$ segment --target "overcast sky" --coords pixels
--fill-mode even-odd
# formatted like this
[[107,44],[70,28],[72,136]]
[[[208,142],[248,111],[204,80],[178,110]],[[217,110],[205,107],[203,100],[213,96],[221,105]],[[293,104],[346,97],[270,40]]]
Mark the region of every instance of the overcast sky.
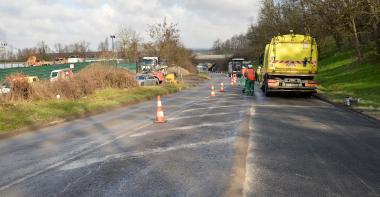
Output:
[[169,22],[177,23],[181,32],[181,38],[187,48],[210,48],[217,38],[225,39],[239,33],[245,32],[250,23],[254,22],[258,13],[260,0],[107,0],[0,0],[0,41],[5,41],[16,48],[31,47],[35,46],[37,42],[43,40],[51,46],[58,42],[67,44],[82,40],[91,42],[91,49],[97,49],[98,44],[108,36],[116,32],[121,25],[137,30],[143,39],[147,41],[147,25],[161,22],[165,16]]

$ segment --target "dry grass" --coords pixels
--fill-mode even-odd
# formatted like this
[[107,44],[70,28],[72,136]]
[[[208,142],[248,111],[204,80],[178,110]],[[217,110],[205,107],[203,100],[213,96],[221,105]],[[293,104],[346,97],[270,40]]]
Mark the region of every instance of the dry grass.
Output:
[[130,88],[138,86],[133,75],[126,69],[103,65],[99,63],[95,63],[82,70],[69,79],[62,79],[55,82],[45,81],[36,82],[32,84],[30,84],[24,79],[22,74],[17,74],[9,77],[9,79],[16,78],[19,80],[14,80],[11,84],[11,93],[1,96],[0,100],[2,103],[6,103],[19,101],[42,100],[56,98],[57,95],[64,99],[78,99],[94,93],[96,90],[106,88]]

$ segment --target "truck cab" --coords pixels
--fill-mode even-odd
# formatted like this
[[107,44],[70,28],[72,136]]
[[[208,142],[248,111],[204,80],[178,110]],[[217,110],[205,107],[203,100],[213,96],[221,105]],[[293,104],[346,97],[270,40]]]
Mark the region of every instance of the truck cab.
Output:
[[166,71],[167,66],[165,66],[161,65],[159,61],[159,57],[143,57],[136,67],[136,73],[145,74],[149,74],[153,75],[161,84],[165,79]]
[[65,79],[69,78],[73,76],[73,72],[72,69],[68,68],[67,69],[53,70],[50,75],[50,81],[53,82],[57,81],[61,79]]
[[244,58],[235,58],[231,60],[228,65],[228,73],[230,77],[231,77],[236,74],[237,77],[241,77],[242,75],[242,70],[243,64],[245,60]]
[[159,66],[159,58],[157,57],[143,57],[141,64],[141,67],[142,71],[151,71],[156,70]]

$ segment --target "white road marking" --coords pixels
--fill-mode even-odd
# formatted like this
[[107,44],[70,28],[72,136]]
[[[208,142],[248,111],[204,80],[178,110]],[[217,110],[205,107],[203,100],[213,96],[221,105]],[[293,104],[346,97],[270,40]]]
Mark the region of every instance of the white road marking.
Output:
[[178,117],[174,118],[170,118],[167,120],[178,120],[182,119],[197,118],[203,117],[214,116],[228,115],[232,114],[241,113],[245,111],[233,111],[231,112],[226,112],[216,113],[204,114],[200,115],[186,116]]
[[250,106],[251,105],[226,105],[228,106],[224,106],[208,107],[193,108],[191,109],[183,110],[183,112],[197,111],[198,110],[212,109],[227,108],[240,107],[242,108]]
[[79,153],[67,159],[58,162],[46,167],[47,168],[42,169],[18,179],[0,187],[0,191],[2,191],[10,187],[41,174],[55,168],[60,166],[63,165],[68,162],[91,152],[97,149],[114,142],[119,139],[124,137],[140,129],[144,128],[153,124],[153,123],[144,125],[141,126],[136,128],[131,131],[118,136],[99,145]]
[[[148,124],[144,124],[130,131],[123,134],[119,135],[114,138],[110,140],[108,140],[103,143],[83,151],[80,151],[72,156],[68,158],[50,165],[49,165],[42,169],[26,175],[18,179],[14,180],[7,184],[3,185],[0,187],[0,191],[2,191],[15,185],[23,182],[29,179],[39,175],[53,169],[63,165],[69,162],[70,161],[85,155],[95,150],[112,143],[139,130],[152,125],[154,124],[152,123]],[[189,107],[194,103],[199,102],[197,101],[192,101],[184,104],[183,107]],[[169,115],[174,116],[183,112],[181,110],[177,110],[173,112]],[[86,144],[90,144],[94,142],[90,142]]]
[[210,145],[216,145],[230,143],[234,141],[236,137],[231,137],[227,138],[201,142],[185,144],[174,146],[161,148],[161,147],[156,148],[152,149],[148,149],[144,151],[138,151],[140,152],[135,151],[127,152],[116,154],[109,155],[102,157],[76,161],[61,167],[60,170],[70,170],[79,168],[98,163],[119,159],[138,158],[155,154],[159,154],[168,152],[173,151],[188,149],[202,148],[202,147]]
[[233,124],[237,124],[241,122],[241,120],[237,120],[237,121],[224,122],[216,123],[207,123],[196,125],[187,126],[177,127],[169,129],[161,130],[150,130],[139,133],[134,134],[129,137],[139,137],[155,133],[162,132],[169,132],[182,130],[187,130],[199,128],[204,127],[216,127],[220,126]]
[[249,136],[248,147],[246,162],[246,166],[245,179],[243,189],[243,196],[247,196],[248,192],[250,192],[251,191],[250,184],[253,180],[253,167],[250,163],[250,159],[254,158],[253,157],[252,152],[250,152],[252,149],[253,136],[252,133],[254,130],[253,123],[253,119],[255,115],[256,112],[253,104],[250,109],[249,128],[249,132],[250,132]]
[[327,105],[321,106],[308,106],[304,105],[306,106],[302,105],[267,105],[263,104],[265,105],[252,105],[255,107],[265,107],[280,108],[330,108],[332,107]]

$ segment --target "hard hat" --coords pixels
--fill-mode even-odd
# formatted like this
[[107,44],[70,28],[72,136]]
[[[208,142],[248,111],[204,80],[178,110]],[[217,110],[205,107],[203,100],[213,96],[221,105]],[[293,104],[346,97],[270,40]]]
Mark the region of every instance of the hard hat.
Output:
[[249,63],[248,68],[252,68],[253,67],[251,63],[250,65]]

